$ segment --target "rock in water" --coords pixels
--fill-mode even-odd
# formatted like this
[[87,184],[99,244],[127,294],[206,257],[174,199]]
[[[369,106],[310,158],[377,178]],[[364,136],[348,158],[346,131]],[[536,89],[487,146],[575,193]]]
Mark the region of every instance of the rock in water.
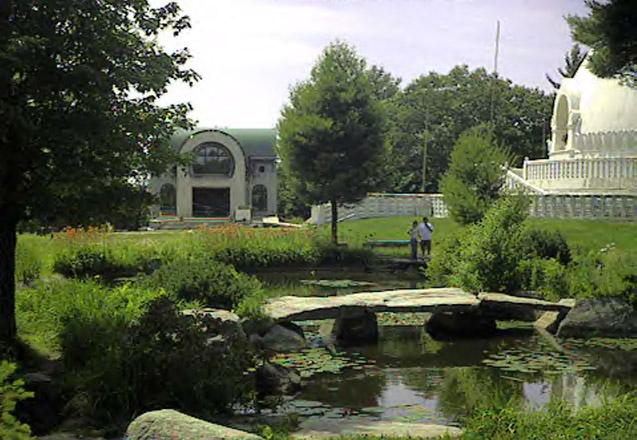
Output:
[[304,337],[294,330],[287,328],[282,325],[275,325],[267,331],[267,332],[261,339],[261,341],[266,350],[270,350],[276,352],[292,352],[299,351],[306,347],[307,343]]
[[596,336],[609,337],[637,337],[637,311],[628,301],[618,298],[598,298],[577,300],[575,306],[566,316],[559,327],[557,337],[567,337],[584,338]]
[[478,313],[448,313],[442,312],[433,314],[426,324],[426,330],[433,339],[442,339],[459,337],[463,338],[482,337],[490,336],[495,332],[497,328],[495,320],[491,317],[484,316]]
[[254,440],[263,438],[253,434],[204,421],[172,410],[158,410],[143,414],[135,419],[129,426],[126,433],[129,440],[171,440],[175,439],[186,440],[206,440],[237,439]]

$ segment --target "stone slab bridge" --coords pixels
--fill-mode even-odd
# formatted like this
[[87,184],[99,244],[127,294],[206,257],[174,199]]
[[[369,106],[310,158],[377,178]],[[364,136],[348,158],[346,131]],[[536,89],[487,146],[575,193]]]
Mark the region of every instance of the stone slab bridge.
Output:
[[375,313],[384,312],[400,313],[413,312],[427,312],[433,314],[427,322],[427,331],[434,336],[483,336],[496,330],[496,320],[520,320],[533,321],[537,319],[537,312],[544,311],[557,312],[562,318],[572,309],[572,304],[562,302],[558,303],[497,293],[486,293],[470,294],[458,288],[434,288],[432,289],[411,289],[356,293],[341,296],[319,297],[306,297],[286,296],[273,299],[264,305],[263,313],[279,323],[295,321],[332,319],[336,320],[328,330],[321,329],[321,334],[339,342],[360,342],[378,337]]

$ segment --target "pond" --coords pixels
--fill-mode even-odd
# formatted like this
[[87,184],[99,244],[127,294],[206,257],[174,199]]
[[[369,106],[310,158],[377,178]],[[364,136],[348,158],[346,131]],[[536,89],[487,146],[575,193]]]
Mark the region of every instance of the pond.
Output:
[[[519,323],[514,326],[501,322],[497,335],[487,339],[435,341],[424,331],[425,314],[378,314],[379,338],[378,343],[362,346],[338,348],[336,352],[320,347],[309,348],[300,353],[276,356],[275,362],[296,368],[303,377],[303,388],[280,408],[283,412],[296,413],[303,419],[318,419],[367,418],[379,420],[414,421],[451,425],[458,425],[458,419],[476,406],[502,405],[515,400],[530,408],[537,408],[554,398],[572,403],[576,407],[599,404],[604,398],[637,389],[637,340],[555,340],[535,332],[530,323]],[[354,291],[420,287],[418,281],[402,279],[376,279],[372,276],[357,277],[348,273],[353,280],[370,282],[376,285],[301,282],[304,278],[285,275],[280,283],[275,276],[263,281],[272,289],[283,289],[284,294],[317,295],[346,294]],[[317,336],[318,322],[298,322],[304,329],[311,346]],[[320,279],[336,279],[322,274]]]

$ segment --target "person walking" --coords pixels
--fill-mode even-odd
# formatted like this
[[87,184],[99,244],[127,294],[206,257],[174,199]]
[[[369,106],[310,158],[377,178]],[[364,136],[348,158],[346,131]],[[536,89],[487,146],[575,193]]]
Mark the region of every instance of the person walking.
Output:
[[423,217],[423,221],[419,224],[418,229],[421,241],[421,249],[423,256],[430,254],[431,250],[431,245],[432,233],[434,229],[427,217]]
[[419,232],[417,219],[412,222],[412,227],[407,231],[410,236],[411,256],[412,261],[417,259],[418,239]]

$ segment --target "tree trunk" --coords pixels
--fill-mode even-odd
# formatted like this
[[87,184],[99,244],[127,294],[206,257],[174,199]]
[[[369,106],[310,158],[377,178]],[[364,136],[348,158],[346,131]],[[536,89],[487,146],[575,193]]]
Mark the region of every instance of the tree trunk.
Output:
[[0,345],[6,344],[11,345],[16,341],[15,298],[15,259],[17,223],[14,219],[13,215],[5,210],[0,210]]
[[337,203],[335,199],[334,198],[331,202],[331,207],[332,217],[331,228],[332,242],[334,245],[338,245],[337,230],[338,219],[337,214]]

